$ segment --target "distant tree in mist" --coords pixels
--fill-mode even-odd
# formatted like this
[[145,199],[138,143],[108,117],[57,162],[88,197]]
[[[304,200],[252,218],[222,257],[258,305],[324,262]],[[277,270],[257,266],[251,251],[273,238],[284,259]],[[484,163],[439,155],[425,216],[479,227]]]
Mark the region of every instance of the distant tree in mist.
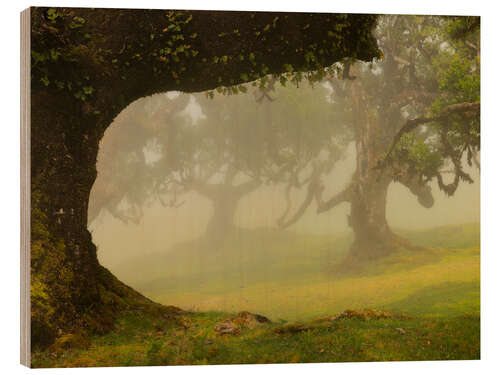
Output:
[[[320,85],[313,89],[304,83],[301,88],[277,85],[272,89],[260,90],[249,85],[246,89],[254,93],[225,96],[216,94],[212,99],[204,93],[191,96],[182,94],[174,98],[164,95],[144,99],[128,108],[117,118],[116,123],[102,144],[99,160],[99,174],[89,209],[89,223],[104,209],[123,222],[138,222],[142,216],[142,209],[148,202],[157,201],[167,208],[182,206],[188,192],[194,192],[211,201],[213,210],[212,217],[206,227],[207,238],[218,242],[234,229],[234,218],[239,200],[264,184],[282,184],[289,191],[292,186],[298,188],[308,183],[307,175],[312,166],[311,161],[321,159],[323,165],[332,167],[342,157],[351,130],[340,122],[334,127],[332,117],[334,107],[329,101],[329,89]],[[187,113],[186,106],[193,97],[200,108],[201,116],[194,118]],[[154,157],[148,161],[145,155],[149,152]]]
[[472,183],[472,178],[464,169],[464,159],[469,166],[480,166],[477,157],[480,145],[479,103],[480,99],[479,30],[479,18],[471,17],[388,16],[380,18],[376,33],[384,58],[373,63],[345,63],[342,73],[329,80],[333,91],[332,98],[340,117],[349,116],[356,149],[356,169],[351,180],[343,190],[331,198],[324,200],[321,178],[325,173],[318,167],[311,175],[306,200],[294,216],[298,219],[315,198],[318,213],[332,209],[342,202],[350,203],[349,224],[356,235],[350,254],[358,258],[376,257],[390,253],[400,246],[411,246],[408,242],[394,234],[388,226],[386,218],[386,201],[389,184],[394,181],[404,184],[423,207],[433,207],[434,201],[429,183],[435,179],[440,189],[448,195],[453,195],[461,182]]
[[208,240],[219,241],[234,229],[234,218],[239,201],[246,195],[254,191],[264,184],[280,184],[293,183],[298,186],[306,183],[300,180],[302,171],[310,167],[310,162],[321,154],[324,162],[333,166],[342,155],[341,149],[347,145],[340,127],[331,126],[332,107],[328,101],[326,87],[298,89],[293,87],[283,88],[273,86],[273,90],[255,90],[254,95],[244,94],[227,96],[217,95],[212,99],[203,94],[195,95],[196,101],[200,106],[203,117],[197,121],[185,121],[167,125],[156,139],[161,148],[161,156],[154,168],[158,178],[159,191],[177,197],[192,190],[212,202],[213,213],[206,230]]
[[92,223],[102,212],[108,212],[115,218],[125,223],[131,222],[137,223],[141,220],[143,213],[143,208],[151,199],[154,194],[154,177],[149,163],[146,156],[152,142],[164,124],[168,123],[185,109],[189,101],[187,96],[180,95],[174,98],[170,98],[164,95],[154,95],[154,96],[142,99],[127,107],[114,121],[114,125],[109,128],[100,144],[97,167],[98,171],[98,177],[92,188],[92,197],[89,201],[88,214],[88,224]]

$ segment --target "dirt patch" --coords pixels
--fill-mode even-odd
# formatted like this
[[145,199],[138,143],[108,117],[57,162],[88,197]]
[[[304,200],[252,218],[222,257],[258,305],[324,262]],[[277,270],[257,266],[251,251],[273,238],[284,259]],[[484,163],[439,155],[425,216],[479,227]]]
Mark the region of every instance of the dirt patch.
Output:
[[242,328],[253,329],[262,324],[270,323],[270,320],[264,316],[256,314],[251,313],[246,311],[242,311],[235,316],[228,318],[222,322],[217,324],[214,329],[220,335],[228,334],[237,335],[241,333]]

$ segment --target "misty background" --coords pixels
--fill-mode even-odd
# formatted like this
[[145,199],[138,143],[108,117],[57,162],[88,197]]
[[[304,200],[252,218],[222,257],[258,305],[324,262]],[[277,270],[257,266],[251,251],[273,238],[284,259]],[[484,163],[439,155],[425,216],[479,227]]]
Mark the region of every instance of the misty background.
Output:
[[[389,306],[419,293],[431,296],[435,287],[464,300],[449,308],[467,311],[479,308],[479,226],[480,216],[479,117],[470,111],[453,118],[455,129],[443,137],[440,125],[429,123],[402,137],[394,153],[399,159],[390,166],[390,176],[375,172],[398,131],[408,119],[428,117],[435,111],[458,102],[479,103],[479,51],[452,41],[443,31],[444,20],[438,17],[388,16],[381,19],[376,33],[385,59],[372,63],[337,63],[318,83],[310,84],[304,79],[264,77],[261,81],[208,93],[184,94],[176,92],[157,94],[129,104],[108,128],[100,144],[96,180],[90,196],[88,225],[100,262],[122,280],[155,301],[188,309],[255,310],[274,318],[298,319],[345,308]],[[368,263],[368,268],[342,278],[334,267],[348,257],[357,243],[359,252],[353,263]],[[445,149],[456,142],[461,166],[471,180],[453,181],[460,171]],[[387,246],[395,248],[379,263],[369,263],[371,252]],[[318,213],[329,197],[339,197],[339,201]],[[388,236],[369,238],[374,228]],[[477,35],[468,44],[479,43]],[[367,206],[358,211],[362,200]],[[411,243],[421,246],[419,253]]]
[[[168,252],[172,246],[203,235],[212,212],[210,201],[191,192],[183,199],[185,203],[179,208],[165,208],[158,202],[149,207],[144,208],[144,217],[139,224],[125,223],[104,212],[89,226],[94,242],[98,248],[98,256],[103,265],[120,274],[119,269],[113,269],[131,258],[143,255]],[[439,190],[436,183],[432,183],[432,189],[436,202],[431,209],[423,208],[406,187],[398,183],[391,183],[388,194],[387,207],[387,218],[391,227],[407,229],[422,229],[453,224],[480,222],[480,175],[477,169],[468,169],[474,179],[474,184],[461,184],[455,195],[450,197]],[[281,186],[262,187],[240,200],[235,220],[236,226],[245,228],[268,227],[276,227],[276,221],[283,211],[285,203]],[[336,234],[345,232],[350,230],[346,219],[350,209],[346,202],[332,210],[321,215],[316,214],[314,207],[309,207],[302,219],[287,230],[291,230],[303,233],[326,234]],[[355,153],[354,146],[351,142],[345,160],[341,161],[330,174],[328,186],[336,187],[339,191],[349,180],[355,169]],[[109,131],[114,131],[119,124],[112,124]],[[197,114],[197,108],[193,108],[193,112]]]
[[[284,184],[264,184],[239,200],[234,219],[235,228],[257,232],[239,232],[229,240],[229,248],[219,251],[205,248],[205,233],[215,210],[210,200],[192,191],[180,195],[181,206],[167,207],[156,200],[144,204],[139,221],[126,223],[104,210],[89,224],[100,262],[127,283],[154,300],[188,309],[202,310],[213,309],[231,311],[256,310],[274,318],[299,319],[331,310],[332,306],[347,307],[370,305],[366,294],[377,295],[369,281],[355,291],[349,290],[345,283],[330,278],[332,263],[340,258],[335,254],[345,254],[352,242],[351,229],[348,224],[349,204],[345,202],[322,214],[316,214],[316,206],[309,206],[299,221],[285,229],[279,229],[277,221],[285,209]],[[390,184],[387,197],[387,221],[393,230],[429,230],[433,228],[468,223],[478,223],[480,219],[480,192],[479,171],[474,168],[466,168],[475,181],[471,184],[461,184],[454,196],[450,197],[440,191],[436,183],[431,183],[435,202],[432,208],[423,208],[407,187],[395,182]],[[356,168],[355,142],[349,142],[342,158],[324,178],[326,196],[334,195],[349,182]],[[102,147],[126,130],[118,120],[110,127],[102,141]],[[202,116],[199,106],[191,100],[184,113],[195,121]],[[292,193],[292,211],[298,207],[307,193],[305,187]],[[154,146],[146,144],[142,150],[146,159],[154,161],[158,158]],[[148,99],[129,105],[128,112],[143,106]],[[395,289],[390,278],[381,278],[387,285],[383,289]],[[105,172],[102,163],[98,162],[98,180]],[[448,276],[444,273],[441,282],[448,282]],[[287,233],[299,234],[298,237],[283,235]],[[458,234],[453,231],[446,234],[451,237]],[[289,279],[294,271],[297,279]],[[90,202],[95,198],[93,190]]]

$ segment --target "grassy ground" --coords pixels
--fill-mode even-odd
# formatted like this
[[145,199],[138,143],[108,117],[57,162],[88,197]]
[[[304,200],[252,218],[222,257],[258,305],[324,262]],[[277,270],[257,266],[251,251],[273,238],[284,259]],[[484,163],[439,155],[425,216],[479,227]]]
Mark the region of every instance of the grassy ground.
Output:
[[[350,239],[345,237],[306,236],[292,233],[252,232],[242,238],[240,232],[238,251],[229,251],[229,247],[208,255],[192,244],[167,258],[173,271],[159,280],[152,271],[152,279],[138,288],[157,301],[176,305],[192,310],[173,323],[143,311],[125,312],[113,332],[104,336],[88,338],[88,343],[82,347],[33,353],[33,367],[160,365],[180,364],[266,363],[406,360],[479,359],[479,225],[470,225],[438,228],[420,232],[398,231],[404,236],[421,245],[434,248],[425,252],[402,251],[388,258],[369,263],[351,272],[335,273],[335,266],[345,255]],[[250,329],[244,328],[239,335],[219,335],[213,328],[233,313],[242,310],[249,310],[269,317],[273,322]],[[395,315],[382,319],[365,320],[357,318],[317,321],[318,317],[330,315],[349,309],[366,309],[390,310],[393,314],[406,314],[412,319],[400,319]]]
[[[417,313],[422,316],[448,316],[479,312],[479,224],[467,224],[459,226],[435,228],[427,231],[398,231],[399,234],[418,244],[432,249],[426,252],[415,252],[404,250],[384,259],[366,263],[359,269],[338,271],[334,266],[346,256],[351,240],[351,236],[313,236],[267,230],[258,230],[244,233],[229,239],[225,247],[218,251],[208,252],[196,243],[187,244],[177,249],[161,260],[155,259],[151,260],[151,268],[157,267],[162,276],[156,278],[155,271],[148,272],[149,278],[131,285],[147,296],[161,303],[172,304],[191,311],[219,310],[233,312],[244,310],[256,311],[274,320],[281,319],[292,321],[311,319],[321,315],[350,308],[388,308]],[[436,294],[439,289],[441,296],[426,304],[418,304],[418,295]],[[148,266],[135,263],[136,269]]]
[[357,318],[328,322],[312,322],[301,325],[299,332],[280,331],[278,327],[292,327],[281,323],[263,324],[257,328],[244,330],[240,335],[218,335],[214,330],[214,325],[228,316],[224,313],[209,312],[205,313],[193,313],[184,317],[184,327],[162,326],[157,319],[127,313],[119,322],[115,331],[103,337],[92,338],[90,347],[83,349],[72,349],[59,354],[47,352],[33,354],[33,367],[74,367],[101,366],[217,364],[270,363],[374,361],[470,359],[479,359],[479,317],[474,315],[451,318],[385,319],[365,321]]

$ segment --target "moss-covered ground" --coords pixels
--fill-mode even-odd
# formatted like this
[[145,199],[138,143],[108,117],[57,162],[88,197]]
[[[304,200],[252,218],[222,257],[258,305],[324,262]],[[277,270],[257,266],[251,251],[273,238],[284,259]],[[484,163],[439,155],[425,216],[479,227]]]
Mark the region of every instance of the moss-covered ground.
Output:
[[[262,250],[257,238],[264,240],[260,232],[251,246],[248,236],[244,242],[255,250],[251,253],[241,245],[238,251],[217,253],[211,262],[206,262],[202,273],[194,262],[184,263],[193,254],[186,250],[168,259],[177,271],[160,280],[154,279],[144,283],[141,291],[157,301],[180,306],[188,311],[174,319],[165,319],[146,310],[130,310],[123,313],[112,332],[103,336],[88,337],[83,345],[71,345],[63,350],[52,349],[33,353],[32,363],[34,367],[112,366],[308,362],[480,359],[479,225],[471,224],[416,232],[398,231],[401,235],[420,245],[428,247],[428,251],[412,251],[403,249],[390,257],[366,263],[361,267],[340,272],[335,267],[346,254],[350,238],[284,234]],[[273,322],[241,329],[239,334],[221,334],[214,329],[216,325],[242,309],[268,316]],[[364,315],[328,320],[318,318],[334,315],[347,309],[387,311],[387,315],[379,319]],[[262,261],[261,255],[266,254],[267,263]],[[308,248],[307,256],[303,255],[303,248]]]

